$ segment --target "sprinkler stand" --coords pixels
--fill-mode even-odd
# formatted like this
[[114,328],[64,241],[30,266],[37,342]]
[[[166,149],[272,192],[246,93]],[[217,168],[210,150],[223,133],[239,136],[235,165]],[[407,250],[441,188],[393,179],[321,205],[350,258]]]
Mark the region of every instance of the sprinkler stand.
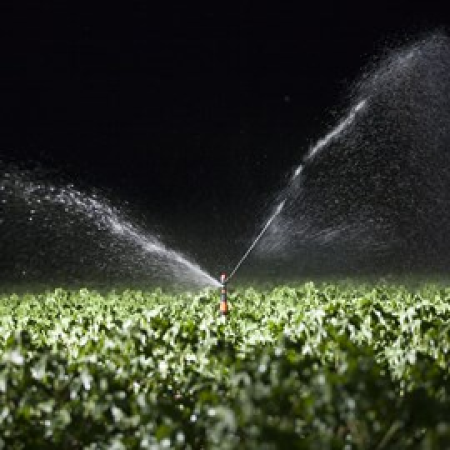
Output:
[[227,288],[227,278],[225,273],[221,273],[220,278],[221,287],[220,300],[220,313],[223,317],[227,316],[229,311],[228,307]]

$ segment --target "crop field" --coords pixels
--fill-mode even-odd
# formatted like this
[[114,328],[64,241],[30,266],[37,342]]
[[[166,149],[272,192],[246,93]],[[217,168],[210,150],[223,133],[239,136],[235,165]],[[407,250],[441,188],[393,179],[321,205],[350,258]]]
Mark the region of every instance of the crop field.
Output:
[[7,449],[323,449],[450,449],[450,389],[448,360],[450,344],[450,288],[428,284],[416,289],[387,285],[345,285],[307,283],[296,288],[282,287],[264,291],[238,289],[230,294],[230,314],[225,320],[218,315],[218,291],[176,294],[132,290],[102,294],[92,290],[67,291],[59,289],[44,294],[0,295],[0,448]]

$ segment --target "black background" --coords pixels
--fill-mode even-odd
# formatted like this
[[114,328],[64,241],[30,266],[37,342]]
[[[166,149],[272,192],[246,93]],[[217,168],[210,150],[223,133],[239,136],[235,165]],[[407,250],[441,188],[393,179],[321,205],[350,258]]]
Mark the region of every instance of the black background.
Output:
[[385,48],[445,26],[449,19],[445,7],[426,2],[392,1],[387,6],[380,2],[261,2],[164,2],[142,1],[114,3],[42,2],[28,4],[19,2],[3,3],[0,87],[0,155],[3,160],[57,170],[77,183],[95,187],[131,204],[170,237],[177,228],[187,237],[205,233],[215,226],[220,234],[243,240],[257,229],[271,199],[283,185],[288,171],[299,162],[309,146],[334,124],[343,108],[348,107],[352,85],[372,59]]

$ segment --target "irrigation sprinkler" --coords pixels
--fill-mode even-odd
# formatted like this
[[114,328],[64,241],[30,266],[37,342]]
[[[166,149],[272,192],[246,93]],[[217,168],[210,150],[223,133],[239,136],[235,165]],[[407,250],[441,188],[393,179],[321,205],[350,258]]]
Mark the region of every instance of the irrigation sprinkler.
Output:
[[228,280],[226,276],[226,273],[221,273],[220,278],[221,287],[220,302],[220,313],[223,317],[227,316],[229,311],[228,307],[227,288],[227,282]]

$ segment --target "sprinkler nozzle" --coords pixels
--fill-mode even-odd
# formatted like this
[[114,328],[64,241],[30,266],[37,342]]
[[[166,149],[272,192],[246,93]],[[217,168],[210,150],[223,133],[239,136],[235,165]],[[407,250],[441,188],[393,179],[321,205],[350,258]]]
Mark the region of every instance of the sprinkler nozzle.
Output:
[[220,313],[223,317],[224,316],[228,315],[229,310],[228,309],[227,288],[227,278],[225,273],[221,273],[220,278],[221,287],[220,300]]

